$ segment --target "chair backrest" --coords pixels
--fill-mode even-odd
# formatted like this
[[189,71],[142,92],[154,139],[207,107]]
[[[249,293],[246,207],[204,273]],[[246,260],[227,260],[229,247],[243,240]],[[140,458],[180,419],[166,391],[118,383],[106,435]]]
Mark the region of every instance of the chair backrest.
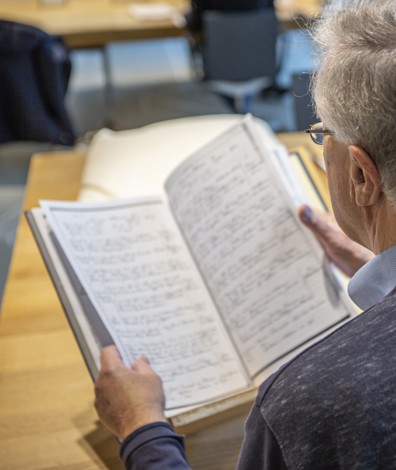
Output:
[[230,12],[208,11],[203,14],[203,36],[202,55],[205,78],[212,80],[243,81],[261,77],[274,77],[277,71],[276,56],[276,43],[278,31],[278,22],[273,9],[238,12]]
[[310,91],[310,87],[311,73],[305,72],[293,74],[292,79],[292,85],[291,89],[293,98],[295,118],[296,130],[305,130],[312,124],[318,120],[313,108],[312,99]]
[[67,50],[61,41],[34,27],[4,20],[0,21],[0,143],[15,141],[28,141],[49,142],[57,144],[72,145],[75,139],[74,131],[64,104],[64,100],[71,71],[71,63]]

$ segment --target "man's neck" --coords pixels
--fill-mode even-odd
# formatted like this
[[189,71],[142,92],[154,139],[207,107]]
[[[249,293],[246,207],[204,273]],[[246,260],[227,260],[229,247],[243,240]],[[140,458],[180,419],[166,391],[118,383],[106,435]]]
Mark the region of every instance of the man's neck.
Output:
[[373,210],[366,222],[368,236],[372,251],[376,254],[380,253],[391,247],[396,245],[396,206],[385,198],[378,207]]

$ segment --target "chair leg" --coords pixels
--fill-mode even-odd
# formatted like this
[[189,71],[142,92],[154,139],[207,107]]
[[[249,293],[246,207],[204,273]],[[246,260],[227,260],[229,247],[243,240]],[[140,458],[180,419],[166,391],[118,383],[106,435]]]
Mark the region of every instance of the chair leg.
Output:
[[249,94],[242,97],[236,97],[234,100],[234,107],[238,114],[246,114],[250,112],[251,112],[251,108],[253,100],[253,95]]
[[105,46],[101,48],[102,54],[102,60],[104,76],[105,83],[104,84],[104,95],[105,113],[103,121],[104,126],[110,129],[114,129],[114,125],[112,119],[113,97],[113,90],[111,80],[111,69],[109,52],[108,48]]
[[204,79],[204,73],[202,60],[202,46],[200,36],[195,34],[189,33],[188,32],[187,37],[190,53],[190,66],[192,71],[192,75],[194,79],[201,81]]

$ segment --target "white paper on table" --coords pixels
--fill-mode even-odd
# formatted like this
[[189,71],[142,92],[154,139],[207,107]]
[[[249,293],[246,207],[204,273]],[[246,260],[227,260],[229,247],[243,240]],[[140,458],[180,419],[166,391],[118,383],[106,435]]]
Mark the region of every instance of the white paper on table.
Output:
[[183,27],[185,25],[185,21],[184,17],[180,11],[176,8],[172,6],[165,3],[156,3],[148,4],[142,3],[140,4],[134,4],[128,7],[128,13],[135,19],[141,21],[156,21],[169,19],[172,20],[175,25],[179,27]]

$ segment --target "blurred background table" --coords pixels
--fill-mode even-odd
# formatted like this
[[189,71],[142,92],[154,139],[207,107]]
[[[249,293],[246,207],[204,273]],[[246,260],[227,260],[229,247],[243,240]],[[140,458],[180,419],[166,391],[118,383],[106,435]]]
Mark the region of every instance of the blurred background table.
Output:
[[[101,47],[110,42],[127,40],[148,39],[179,36],[184,34],[184,30],[176,25],[170,18],[145,20],[137,19],[128,11],[135,4],[154,4],[159,2],[151,1],[97,0],[65,0],[59,3],[47,4],[38,0],[1,0],[0,5],[0,18],[10,20],[17,21],[35,26],[54,36],[61,36],[68,47],[75,48]],[[188,5],[188,0],[160,0],[164,3],[182,12]]]
[[[138,19],[129,13],[129,9],[134,5],[143,5],[167,4],[182,14],[190,5],[189,0],[140,0],[136,1],[120,0],[66,0],[56,3],[48,3],[38,0],[1,0],[0,5],[0,19],[17,21],[35,26],[54,36],[61,36],[68,47],[76,48],[102,47],[107,43],[116,41],[159,38],[182,36],[185,32],[184,28],[176,21],[170,18],[160,19]],[[320,11],[320,0],[275,0],[275,6],[280,20],[285,29],[298,27],[299,22],[295,18],[304,18],[309,19],[317,15]]]
[[323,0],[274,0],[274,2],[278,18],[284,30],[290,29],[294,29],[302,27],[308,22],[320,15],[321,7]]

